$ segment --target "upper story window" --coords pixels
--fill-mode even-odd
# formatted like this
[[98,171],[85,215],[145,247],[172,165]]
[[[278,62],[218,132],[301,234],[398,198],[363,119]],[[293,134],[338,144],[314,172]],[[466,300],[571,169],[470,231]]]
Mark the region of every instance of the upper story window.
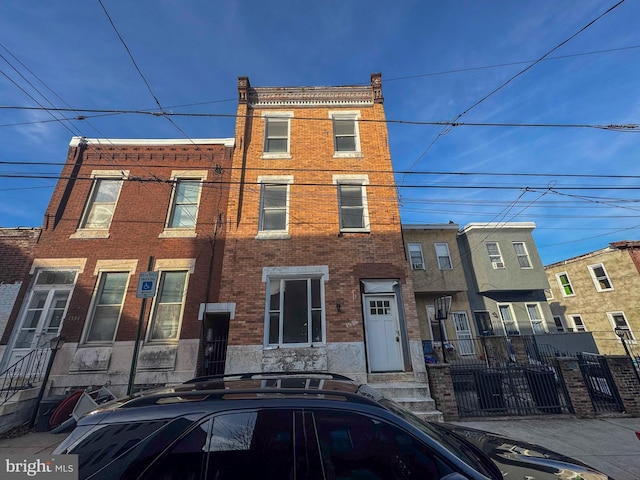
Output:
[[123,182],[128,175],[128,171],[92,171],[93,182],[90,194],[87,201],[78,229],[72,236],[72,238],[106,238],[109,236],[108,231],[110,227]]
[[439,268],[441,270],[447,270],[453,268],[448,245],[447,243],[435,243],[435,250],[438,262]]
[[486,242],[486,245],[490,261],[494,269],[502,269],[506,267],[503,261],[499,246],[497,242]]
[[563,296],[566,297],[575,295],[573,288],[570,281],[567,272],[556,274],[556,277],[559,285]]
[[288,238],[289,187],[289,184],[293,182],[293,177],[289,176],[275,177],[260,177],[258,180],[260,184],[260,210],[258,230],[258,238]]
[[97,288],[94,295],[90,321],[85,340],[88,343],[112,343],[114,340],[121,313],[130,276],[130,272],[126,271],[115,272],[110,271],[106,272],[101,272]]
[[328,277],[328,268],[324,266],[311,266],[307,267],[264,267],[263,272],[263,280],[267,282],[267,314],[265,330],[265,345],[311,345],[324,342],[324,323],[325,319],[324,298],[324,283]]
[[575,331],[578,332],[583,332],[587,331],[584,323],[582,319],[581,315],[571,315],[570,317],[573,323]]
[[526,246],[524,242],[513,242],[514,249],[520,266],[522,268],[532,268],[528,252]]
[[265,130],[263,153],[263,158],[290,158],[290,118],[293,117],[293,112],[263,112],[264,122],[264,132]]
[[608,276],[603,264],[595,264],[588,267],[596,288],[598,291],[602,291],[613,290],[611,282]]
[[634,336],[623,312],[608,312],[607,314],[614,330],[621,330],[623,333],[623,338],[630,341],[636,341]]
[[333,122],[334,144],[335,157],[353,157],[361,155],[360,144],[358,129],[358,120],[361,114],[357,111],[328,112]]
[[162,271],[159,278],[158,289],[155,299],[149,338],[150,341],[171,341],[178,340],[183,311],[188,271]]
[[196,234],[195,229],[196,227],[203,181],[207,179],[207,171],[173,171],[171,177],[173,183],[172,196],[166,222],[164,231],[160,234],[160,238],[171,237],[194,237]]
[[425,270],[424,260],[421,243],[409,243],[408,248],[411,266],[412,270]]
[[546,326],[540,308],[539,304],[535,303],[527,304],[526,303],[526,307],[531,324],[532,328],[534,334],[541,334],[546,333]]
[[342,176],[334,175],[334,182],[338,188],[338,197],[340,216],[340,232],[369,232],[370,228],[366,192],[365,185],[368,184],[368,177]]

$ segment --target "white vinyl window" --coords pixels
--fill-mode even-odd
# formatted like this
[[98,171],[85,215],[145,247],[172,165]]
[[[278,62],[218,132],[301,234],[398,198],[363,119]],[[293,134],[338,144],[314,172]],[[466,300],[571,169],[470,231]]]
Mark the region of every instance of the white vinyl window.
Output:
[[539,304],[535,303],[527,304],[526,303],[526,307],[530,321],[532,326],[533,334],[541,334],[546,333],[547,329],[540,308]]
[[361,113],[357,111],[345,111],[341,112],[335,111],[330,111],[329,115],[332,120],[333,126],[334,148],[334,158],[347,157],[356,157],[361,155],[358,122]]
[[175,180],[173,198],[167,228],[187,228],[191,229],[195,228],[196,224],[199,203],[202,183],[202,179],[190,179],[180,178]]
[[80,228],[84,229],[103,230],[108,230],[110,226],[115,210],[116,205],[123,182],[123,178],[104,178],[96,177],[93,181],[92,189],[81,221]]
[[490,262],[491,262],[493,269],[501,269],[505,268],[505,267],[498,243],[496,242],[486,242],[486,246],[488,253]]
[[188,271],[181,270],[179,271],[164,271],[160,272],[158,288],[154,304],[149,340],[152,341],[175,341],[179,339],[180,328],[184,304]]
[[290,120],[293,116],[293,112],[270,112],[264,114],[264,127],[265,133],[264,137],[263,158],[290,158]]
[[613,290],[613,288],[610,280],[603,264],[596,264],[588,266],[590,273],[597,291],[601,292],[604,291]]
[[508,336],[516,335],[520,334],[519,328],[512,309],[511,304],[499,304],[498,307],[505,334]]
[[258,238],[288,238],[289,216],[289,207],[290,189],[289,185],[293,182],[293,176],[268,176],[257,178],[260,185],[260,206],[258,230]]
[[411,266],[412,270],[424,270],[425,268],[423,253],[422,251],[422,247],[420,243],[409,243],[408,248]]
[[91,318],[85,341],[88,343],[112,343],[114,340],[121,313],[130,276],[130,272],[101,272],[92,304]]
[[613,329],[623,330],[623,338],[628,341],[635,342],[635,338],[631,329],[623,312],[619,311],[620,312],[607,312],[607,316],[608,316]]
[[555,274],[563,297],[567,297],[575,295],[574,291],[567,273],[563,272],[564,273]]
[[453,268],[448,245],[447,243],[435,243],[434,245],[440,271],[441,270],[448,270]]
[[324,318],[324,283],[321,277],[295,278],[278,278],[274,277],[268,279],[268,290],[267,307],[268,313],[266,331],[267,336],[266,341],[268,345],[310,345],[324,342],[323,326]]
[[370,229],[365,186],[361,183],[349,182],[340,182],[338,185],[338,197],[340,213],[340,232],[368,232]]
[[570,318],[573,324],[575,332],[583,332],[587,331],[586,327],[582,319],[581,315],[580,315],[574,314],[576,315],[571,315]]
[[528,252],[526,246],[524,242],[513,242],[514,249],[520,266],[521,268],[525,268],[527,269],[532,268]]

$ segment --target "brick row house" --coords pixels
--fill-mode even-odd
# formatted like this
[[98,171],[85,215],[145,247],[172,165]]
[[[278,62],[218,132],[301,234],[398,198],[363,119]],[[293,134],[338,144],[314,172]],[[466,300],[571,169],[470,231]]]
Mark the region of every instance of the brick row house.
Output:
[[[66,342],[56,358],[51,377],[55,394],[67,389],[111,382],[115,393],[123,393],[130,374],[134,344],[142,316],[141,347],[138,355],[136,384],[152,385],[183,381],[192,376],[204,358],[201,342],[200,305],[217,301],[224,242],[224,220],[234,139],[174,140],[128,140],[72,138],[65,165],[46,212],[40,240],[33,250],[33,260],[2,339],[6,349],[2,364],[4,368],[57,335],[65,336]],[[157,295],[141,313],[142,299],[136,297],[138,275],[146,270],[158,272]]]
[[[378,385],[401,382],[407,389],[395,396],[420,398],[411,408],[425,413],[432,410],[410,271],[405,254],[383,106],[381,76],[374,73],[368,86],[324,87],[252,87],[245,76],[238,79],[239,104],[234,138],[206,140],[121,140],[73,138],[62,174],[46,213],[41,240],[35,250],[28,281],[24,282],[2,343],[7,345],[4,366],[58,333],[67,339],[57,356],[51,378],[55,394],[74,387],[111,382],[113,391],[121,394],[128,382],[138,329],[142,324],[135,387],[181,382],[199,374],[285,370],[330,371]],[[140,272],[159,271],[158,293],[145,308],[136,294]]]

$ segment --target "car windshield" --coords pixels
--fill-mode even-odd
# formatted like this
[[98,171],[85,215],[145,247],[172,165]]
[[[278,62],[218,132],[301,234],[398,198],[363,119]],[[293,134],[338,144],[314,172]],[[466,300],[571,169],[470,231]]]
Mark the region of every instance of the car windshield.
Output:
[[415,415],[393,401],[387,398],[383,398],[377,401],[389,410],[401,417],[408,422],[445,447],[463,461],[479,472],[491,478],[502,478],[502,476],[496,476],[499,472],[491,460],[476,448],[454,433],[445,428],[434,423],[425,422]]

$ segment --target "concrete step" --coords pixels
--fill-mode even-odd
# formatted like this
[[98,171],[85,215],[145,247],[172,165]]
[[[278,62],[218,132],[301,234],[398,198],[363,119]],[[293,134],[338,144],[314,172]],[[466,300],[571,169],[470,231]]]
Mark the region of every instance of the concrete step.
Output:
[[377,374],[369,375],[369,381],[368,385],[399,404],[419,417],[425,420],[439,422],[443,421],[443,414],[436,409],[435,402],[430,396],[428,384],[415,381],[415,376],[411,373],[403,373],[401,374]]
[[411,372],[390,372],[388,373],[372,373],[368,374],[368,383],[380,383],[403,382],[416,382],[415,375]]
[[425,399],[409,398],[397,398],[397,397],[392,400],[413,412],[418,411],[427,411],[436,410],[435,401],[430,398]]
[[436,410],[431,411],[412,411],[412,413],[421,419],[426,421],[435,422],[443,422],[444,418],[442,412]]
[[394,382],[390,383],[369,383],[370,386],[376,389],[385,395],[393,399],[403,397],[417,398],[421,399],[426,398],[430,398],[429,389],[425,384],[414,382]]

